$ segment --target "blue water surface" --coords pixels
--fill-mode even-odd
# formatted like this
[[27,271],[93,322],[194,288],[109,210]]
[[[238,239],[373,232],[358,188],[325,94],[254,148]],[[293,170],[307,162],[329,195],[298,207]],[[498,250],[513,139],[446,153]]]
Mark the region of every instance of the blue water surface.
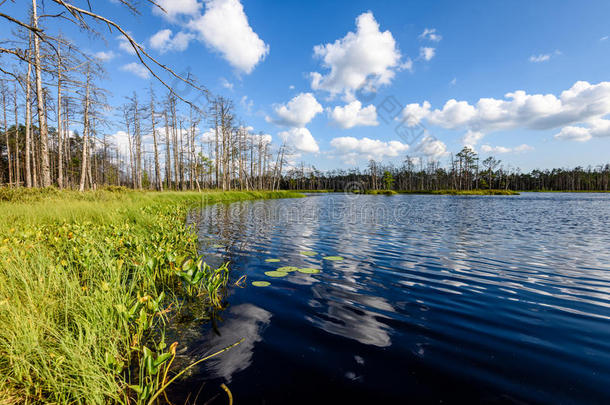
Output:
[[[322,194],[300,199],[272,200],[213,205],[193,212],[189,221],[195,223],[208,263],[231,262],[231,281],[247,276],[243,287],[230,287],[227,308],[212,322],[197,321],[175,326],[184,365],[244,338],[242,344],[203,364],[172,388],[173,395],[183,401],[226,403],[227,397],[220,384],[227,384],[236,403],[284,404],[295,403],[516,403],[581,404],[610,403],[610,194],[523,193],[519,196],[454,196],[408,195],[383,196]],[[318,268],[322,272],[311,275],[295,272],[278,279],[263,274],[283,266]],[[270,281],[270,287],[253,287],[251,281]],[[322,256],[341,256],[345,260],[327,261]],[[307,257],[302,251],[317,253]]]

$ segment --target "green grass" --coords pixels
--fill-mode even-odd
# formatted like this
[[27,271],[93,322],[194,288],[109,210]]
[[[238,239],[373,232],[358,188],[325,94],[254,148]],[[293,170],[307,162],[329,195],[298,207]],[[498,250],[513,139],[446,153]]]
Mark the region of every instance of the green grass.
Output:
[[368,190],[364,193],[366,194],[375,195],[394,195],[399,193],[393,190]]
[[197,238],[193,230],[184,226],[187,211],[198,205],[249,199],[295,197],[300,194],[285,192],[137,192],[115,189],[83,193],[54,190],[0,190],[0,354],[0,403],[26,402],[99,404],[106,403],[146,403],[172,375],[166,376],[177,346],[164,341],[164,325],[184,300],[201,300],[206,307],[222,306],[228,275],[228,268],[212,269],[202,263],[197,253]]
[[444,195],[519,195],[519,192],[514,191],[510,190],[488,189],[462,190],[457,190],[449,189],[447,190],[428,190],[406,191],[399,191],[399,193],[404,194],[421,194]]
[[295,190],[295,192],[304,193],[330,193],[334,191],[330,190],[325,190],[307,189],[303,189],[301,190]]

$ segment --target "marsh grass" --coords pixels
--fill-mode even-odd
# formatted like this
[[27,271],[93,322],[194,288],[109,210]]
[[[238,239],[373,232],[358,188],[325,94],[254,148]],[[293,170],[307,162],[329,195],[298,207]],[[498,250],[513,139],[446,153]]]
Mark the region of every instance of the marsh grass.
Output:
[[[0,403],[31,402],[58,403],[145,403],[166,383],[172,348],[164,339],[164,326],[180,300],[188,296],[210,308],[221,306],[228,277],[227,268],[212,269],[199,263],[196,234],[185,223],[186,214],[193,206],[225,201],[299,196],[294,193],[242,192],[164,192],[137,192],[117,188],[86,193],[54,190],[0,189],[0,344]],[[182,278],[183,264],[192,262],[202,276],[193,284]],[[185,271],[194,270],[190,264]]]

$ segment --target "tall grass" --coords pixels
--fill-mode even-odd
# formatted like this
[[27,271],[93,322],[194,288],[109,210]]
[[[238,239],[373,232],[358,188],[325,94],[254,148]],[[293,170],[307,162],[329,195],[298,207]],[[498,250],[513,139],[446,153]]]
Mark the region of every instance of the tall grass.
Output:
[[[198,260],[196,234],[184,225],[187,211],[198,204],[261,198],[294,197],[296,193],[244,192],[172,192],[160,193],[127,191],[122,189],[82,193],[52,190],[40,191],[0,191],[0,403],[42,402],[49,403],[145,403],[163,383],[175,346],[164,341],[163,330],[167,318],[176,307],[174,300],[188,296],[203,300],[208,307],[222,305],[222,289],[226,284],[226,269],[210,269]],[[185,273],[201,272],[195,286],[188,284]]]

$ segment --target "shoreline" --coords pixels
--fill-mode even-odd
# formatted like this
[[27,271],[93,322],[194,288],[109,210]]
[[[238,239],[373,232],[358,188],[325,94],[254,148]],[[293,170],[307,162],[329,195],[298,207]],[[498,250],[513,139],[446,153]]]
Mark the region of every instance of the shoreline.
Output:
[[160,391],[179,344],[163,341],[165,324],[179,309],[179,301],[186,299],[201,299],[207,309],[222,307],[229,272],[226,266],[210,270],[198,253],[197,234],[185,222],[188,211],[194,207],[217,203],[259,199],[300,197],[295,192],[146,192],[128,191],[123,188],[82,193],[56,190],[12,191],[13,201],[0,201],[3,216],[0,220],[0,321],[3,325],[0,335],[0,396],[5,400],[26,400],[65,403],[86,399],[88,403],[109,403],[144,402]]

